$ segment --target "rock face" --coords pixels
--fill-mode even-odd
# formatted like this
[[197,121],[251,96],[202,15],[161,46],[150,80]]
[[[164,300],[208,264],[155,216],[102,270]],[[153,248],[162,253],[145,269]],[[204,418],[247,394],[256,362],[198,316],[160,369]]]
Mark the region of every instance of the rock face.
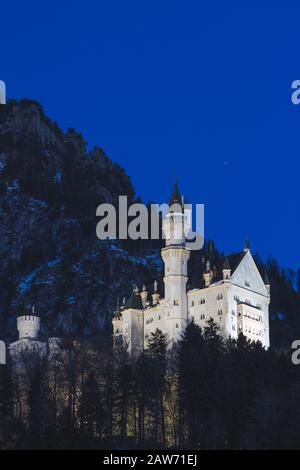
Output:
[[88,152],[82,136],[71,129],[64,133],[46,117],[41,106],[35,102],[24,100],[0,106],[0,286],[0,338],[11,340],[16,336],[16,316],[22,314],[34,305],[42,320],[42,335],[90,335],[109,327],[117,295],[121,299],[130,292],[133,283],[152,282],[161,272],[162,267],[159,252],[149,249],[134,256],[129,254],[125,246],[116,241],[101,241],[96,238],[96,207],[103,202],[116,203],[119,195],[127,195],[129,203],[134,200],[134,191],[129,178],[120,166],[112,162],[99,147]]

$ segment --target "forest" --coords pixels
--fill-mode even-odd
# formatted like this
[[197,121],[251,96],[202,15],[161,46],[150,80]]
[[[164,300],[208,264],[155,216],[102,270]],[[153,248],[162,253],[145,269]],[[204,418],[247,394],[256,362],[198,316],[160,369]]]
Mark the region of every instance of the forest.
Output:
[[162,332],[158,330],[151,334],[146,351],[136,359],[130,359],[124,346],[112,346],[110,339],[103,337],[94,342],[76,339],[58,343],[46,361],[33,351],[20,353],[19,362],[0,367],[0,441],[1,449],[215,449],[300,449],[300,411],[294,399],[300,394],[300,368],[292,364],[291,355],[263,349],[259,342],[251,343],[241,334],[237,340],[224,340],[219,334],[217,326],[211,318],[202,330],[192,322],[187,327],[180,341],[171,348],[167,347],[166,339]]

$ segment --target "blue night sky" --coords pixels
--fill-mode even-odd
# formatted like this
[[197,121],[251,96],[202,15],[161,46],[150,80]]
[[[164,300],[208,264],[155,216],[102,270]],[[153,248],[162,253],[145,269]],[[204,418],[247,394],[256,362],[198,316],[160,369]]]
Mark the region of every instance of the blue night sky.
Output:
[[258,251],[265,259],[270,255],[276,257],[282,266],[299,267],[299,204],[300,106],[291,104],[291,82],[300,78],[300,7],[252,6],[244,7],[222,2],[157,0],[66,1],[11,1],[1,2],[0,40],[1,48],[0,78],[6,81],[8,98],[30,98],[41,102],[47,114],[64,128],[73,127],[84,135],[90,146],[96,144],[104,148],[109,157],[121,164],[131,177],[137,193],[146,201],[165,202],[171,190],[173,175],[176,170],[181,191],[189,196],[190,202],[205,204],[206,236],[214,239],[219,249],[229,252],[243,248],[245,238],[249,238],[253,251]]

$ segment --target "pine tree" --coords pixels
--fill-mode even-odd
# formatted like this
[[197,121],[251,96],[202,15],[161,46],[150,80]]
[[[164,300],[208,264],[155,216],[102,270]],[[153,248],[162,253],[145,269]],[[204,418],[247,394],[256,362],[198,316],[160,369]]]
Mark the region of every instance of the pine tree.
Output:
[[200,328],[192,322],[187,327],[182,339],[179,344],[178,355],[178,434],[180,447],[187,446],[194,449],[201,448],[201,442],[203,435],[203,424],[204,410],[207,401],[206,380],[205,348],[202,333]]
[[150,336],[145,354],[147,360],[148,360],[152,385],[151,388],[151,398],[150,398],[154,424],[153,429],[153,437],[156,442],[161,442],[165,446],[166,439],[165,424],[164,401],[164,397],[166,386],[166,345],[167,347],[166,336],[157,328]]

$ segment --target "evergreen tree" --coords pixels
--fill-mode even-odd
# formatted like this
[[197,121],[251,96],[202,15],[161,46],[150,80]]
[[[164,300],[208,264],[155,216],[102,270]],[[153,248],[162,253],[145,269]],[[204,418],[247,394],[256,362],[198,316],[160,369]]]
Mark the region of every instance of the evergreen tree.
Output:
[[151,413],[153,416],[153,430],[152,437],[157,442],[161,442],[165,446],[166,439],[165,424],[164,401],[164,397],[166,386],[166,336],[157,328],[150,336],[145,354],[149,367],[151,379],[151,388],[150,405]]
[[195,449],[201,448],[201,443],[203,436],[204,427],[203,426],[204,412],[208,398],[207,394],[206,381],[208,374],[205,361],[205,348],[203,336],[200,328],[192,322],[187,327],[182,339],[179,344],[178,355],[178,434],[180,447],[186,446]]

